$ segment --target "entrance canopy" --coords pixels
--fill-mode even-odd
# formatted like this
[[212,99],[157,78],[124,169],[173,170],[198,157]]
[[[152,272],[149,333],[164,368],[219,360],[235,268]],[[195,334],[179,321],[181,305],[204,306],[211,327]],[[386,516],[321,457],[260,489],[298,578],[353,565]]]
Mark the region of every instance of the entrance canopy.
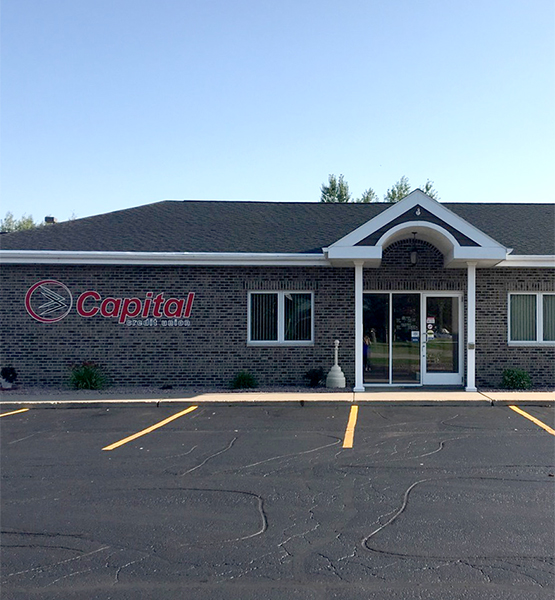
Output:
[[403,199],[328,247],[323,249],[326,256],[334,265],[352,265],[354,261],[362,261],[365,267],[380,267],[383,250],[393,243],[402,239],[412,239],[426,241],[438,248],[444,256],[444,266],[451,268],[466,267],[468,262],[473,262],[479,267],[492,267],[504,260],[511,251],[489,236],[419,190],[416,190]]

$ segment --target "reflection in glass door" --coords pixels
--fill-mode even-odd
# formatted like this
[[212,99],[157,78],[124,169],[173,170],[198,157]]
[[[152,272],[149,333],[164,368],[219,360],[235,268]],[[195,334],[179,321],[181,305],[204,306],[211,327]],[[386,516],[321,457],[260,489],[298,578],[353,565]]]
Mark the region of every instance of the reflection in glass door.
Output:
[[460,326],[459,303],[459,296],[430,296],[425,297],[425,332],[424,336],[425,348],[425,360],[424,383],[451,384],[458,384],[462,382],[462,377],[460,373],[460,358],[459,332]]
[[392,375],[391,379],[392,383],[405,384],[419,384],[421,371],[420,360],[421,355],[420,346],[420,294],[392,294]]
[[370,385],[388,384],[407,385],[434,384],[462,384],[461,366],[462,360],[460,340],[461,320],[460,295],[388,292],[384,293],[365,293],[363,300],[363,363],[364,383]]
[[364,382],[370,384],[419,384],[421,371],[420,324],[420,294],[365,293],[363,301],[363,360]]
[[364,383],[375,384],[388,384],[390,376],[389,355],[389,317],[390,295],[386,294],[365,294],[363,301],[363,365]]

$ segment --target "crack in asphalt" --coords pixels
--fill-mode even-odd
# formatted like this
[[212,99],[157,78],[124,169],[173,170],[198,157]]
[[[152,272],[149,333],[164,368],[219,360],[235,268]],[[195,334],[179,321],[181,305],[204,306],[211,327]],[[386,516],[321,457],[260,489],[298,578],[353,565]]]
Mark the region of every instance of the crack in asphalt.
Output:
[[273,461],[290,458],[315,452],[319,450],[334,446],[338,444],[342,441],[340,438],[333,438],[337,440],[332,443],[308,450],[273,457],[260,461],[239,467],[233,471],[238,471],[243,470]]
[[162,456],[149,456],[150,460],[166,460],[178,458],[189,455],[190,454],[199,446],[197,445],[196,445],[186,452],[178,454]]
[[117,570],[114,577],[114,581],[113,585],[115,585],[119,583],[119,577],[122,571],[126,568],[134,564],[141,562],[147,558],[148,558],[148,555],[146,555],[140,558],[129,562],[124,565],[120,566]]
[[340,581],[345,581],[345,580],[338,572],[333,562],[330,558],[325,555],[321,553],[318,553],[317,556],[319,556],[326,560],[328,564],[328,571],[329,571],[334,575],[339,578]]
[[10,442],[7,444],[10,445],[26,440],[31,438],[38,434],[34,433],[32,434],[27,436]]
[[200,463],[194,467],[182,473],[178,474],[178,476],[184,476],[202,467],[209,461],[217,456],[222,454],[230,449],[238,438],[234,437],[228,445],[224,448],[208,457]]
[[42,536],[47,537],[61,537],[76,538],[82,540],[87,540],[84,534],[64,534],[60,533],[40,532],[31,532],[16,530],[10,530],[12,531],[4,530],[0,531],[0,535],[8,535],[34,536],[38,537]]
[[[363,539],[361,543],[363,548],[373,552],[374,549],[368,547],[367,544],[368,540],[375,536],[379,532],[392,523],[403,513],[406,508],[408,504],[408,499],[411,491],[418,485],[425,482],[434,480],[432,478],[428,478],[419,480],[410,485],[406,490],[403,497],[403,502],[400,508],[394,513],[392,517],[379,527],[373,531]],[[382,518],[380,517],[378,520]]]
[[[249,491],[229,489],[207,488],[175,487],[152,487],[148,488],[136,488],[137,491],[181,491],[204,492],[227,493],[249,496],[257,499],[258,503],[258,508],[261,518],[262,524],[259,530],[254,533],[244,536],[223,540],[218,543],[228,543],[241,541],[253,538],[266,532],[268,528],[268,519],[264,504],[264,498],[260,495]],[[183,544],[180,546],[184,546],[188,544]]]
[[[9,578],[18,575],[36,572],[44,572],[45,570],[49,570],[55,567],[69,563],[75,561],[79,561],[87,557],[99,553],[111,547],[109,546],[104,546],[100,548],[90,552],[80,555],[80,556],[67,559],[51,564],[45,566],[41,566],[32,568],[7,574],[3,577]],[[6,584],[6,581],[2,582]]]
[[79,549],[70,547],[53,545],[41,544],[10,544],[2,543],[2,549],[9,548],[36,548],[55,549],[66,550],[81,553],[84,551]]
[[[409,554],[381,550],[368,546],[368,541],[378,533],[391,524],[405,511],[408,505],[409,496],[414,488],[423,483],[432,481],[437,482],[451,480],[470,480],[493,481],[515,481],[520,483],[530,481],[537,483],[552,483],[539,480],[529,480],[479,476],[453,477],[448,476],[440,478],[426,478],[413,482],[404,492],[401,506],[388,520],[362,539],[361,544],[362,548],[371,552],[384,555],[395,556],[401,558],[445,560],[462,562],[463,558],[441,556]],[[495,556],[497,557],[466,557],[466,560],[472,559],[479,560],[489,560],[496,559],[503,560],[516,557]],[[539,557],[520,557],[526,559],[544,560],[549,557],[537,556]],[[386,515],[392,513],[388,513],[377,518],[379,522]]]
[[[492,581],[491,577],[484,571],[487,569],[492,570],[496,569],[498,570],[507,571],[512,574],[517,574],[530,580],[535,584],[542,588],[546,587],[539,581],[522,570],[525,568],[523,565],[511,563],[502,558],[502,561],[509,565],[516,567],[516,569],[504,567],[500,565],[493,564],[481,565],[471,563],[469,559],[459,559],[453,562],[456,564],[462,564],[479,571],[485,579],[487,583],[491,583]],[[495,560],[501,557],[493,557],[488,560]],[[552,574],[552,571],[542,571],[542,573],[547,573]]]

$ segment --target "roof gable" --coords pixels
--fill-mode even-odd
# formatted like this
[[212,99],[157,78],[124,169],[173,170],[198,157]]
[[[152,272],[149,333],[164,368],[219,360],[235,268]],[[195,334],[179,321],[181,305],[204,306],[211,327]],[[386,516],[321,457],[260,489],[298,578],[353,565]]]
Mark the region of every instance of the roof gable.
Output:
[[496,264],[505,258],[508,252],[507,248],[464,219],[419,190],[415,190],[403,199],[334,243],[326,249],[330,260],[342,261],[349,260],[362,260],[369,266],[379,266],[384,248],[403,237],[414,236],[434,244],[444,254],[446,266],[460,266],[469,261],[478,261],[485,267],[486,263]]

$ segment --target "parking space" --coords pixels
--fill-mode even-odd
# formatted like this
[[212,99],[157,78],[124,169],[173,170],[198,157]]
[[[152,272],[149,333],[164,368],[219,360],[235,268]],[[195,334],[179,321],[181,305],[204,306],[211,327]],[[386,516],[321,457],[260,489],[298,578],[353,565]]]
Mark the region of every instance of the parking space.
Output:
[[[479,599],[551,598],[553,594],[554,496],[553,437],[546,428],[508,407],[377,407],[365,404],[235,406],[194,404],[63,409],[2,410],[0,422],[2,461],[2,588],[6,598],[134,598],[295,599],[430,598],[463,597]],[[552,430],[555,426],[552,407],[526,407],[522,410]]]

